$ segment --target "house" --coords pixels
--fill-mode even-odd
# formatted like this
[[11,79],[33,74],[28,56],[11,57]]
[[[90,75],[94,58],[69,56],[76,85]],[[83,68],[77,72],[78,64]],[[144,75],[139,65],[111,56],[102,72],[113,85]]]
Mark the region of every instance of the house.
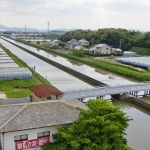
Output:
[[49,44],[50,47],[58,46],[59,44],[58,45],[58,40],[52,40],[54,41],[50,41]]
[[81,48],[85,49],[83,48],[88,48],[89,46],[89,42],[86,40],[82,39],[80,40],[79,40],[77,44],[74,48],[78,50],[83,49]]
[[89,47],[89,42],[83,39],[79,40],[79,41],[75,39],[73,39],[69,41],[68,42],[66,46],[67,48],[72,49],[78,49],[76,50],[84,49]]
[[48,142],[53,142],[53,140],[52,135],[58,132],[55,126],[68,126],[78,118],[79,112],[76,108],[77,107],[84,108],[82,109],[87,109],[87,106],[81,102],[75,99],[71,100],[57,100],[42,102],[37,102],[20,104],[12,105],[4,105],[0,106],[0,149],[3,150],[41,150],[41,146]]
[[73,48],[77,45],[78,41],[75,39],[71,39],[73,40],[68,41],[66,45],[66,48],[71,49],[75,49]]
[[99,44],[89,50],[90,53],[95,54],[111,54],[111,47],[109,45],[105,44]]
[[32,92],[30,96],[30,100],[33,102],[43,101],[52,100],[61,99],[63,95],[63,91],[62,93],[60,90],[53,86],[41,84],[42,85],[38,85],[30,88],[30,89]]
[[112,53],[116,52],[121,53],[122,53],[122,50],[119,48],[112,48]]

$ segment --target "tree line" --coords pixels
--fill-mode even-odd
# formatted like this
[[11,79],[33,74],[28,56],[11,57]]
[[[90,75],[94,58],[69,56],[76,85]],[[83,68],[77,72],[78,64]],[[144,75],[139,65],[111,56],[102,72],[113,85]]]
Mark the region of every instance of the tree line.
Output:
[[111,28],[106,28],[102,29],[99,29],[94,31],[90,30],[84,30],[80,29],[72,31],[70,31],[62,35],[59,39],[64,42],[66,42],[72,39],[78,39],[76,40],[85,39],[90,42],[90,46],[93,46],[100,43],[104,43],[109,45],[115,48],[119,48],[121,45],[121,49],[125,51],[126,50],[130,50],[131,47],[135,47],[150,48],[150,32],[146,32],[144,33],[137,31],[132,31],[124,29],[118,28],[119,29]]

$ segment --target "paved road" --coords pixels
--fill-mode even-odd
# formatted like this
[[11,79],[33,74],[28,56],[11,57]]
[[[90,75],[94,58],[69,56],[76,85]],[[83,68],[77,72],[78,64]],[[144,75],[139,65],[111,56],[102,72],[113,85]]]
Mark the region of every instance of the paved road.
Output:
[[29,102],[29,98],[27,97],[23,97],[25,98],[12,98],[8,99],[0,100],[1,104],[3,105],[16,104],[25,103]]

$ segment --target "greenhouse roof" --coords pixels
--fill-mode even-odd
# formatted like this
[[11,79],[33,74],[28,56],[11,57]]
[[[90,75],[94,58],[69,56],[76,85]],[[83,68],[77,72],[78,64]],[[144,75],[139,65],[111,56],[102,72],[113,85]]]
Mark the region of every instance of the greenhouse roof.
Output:
[[142,68],[146,68],[146,69],[150,70],[150,57],[129,57],[127,58],[116,58],[116,61],[126,64],[127,64],[140,67]]
[[18,64],[14,63],[1,63],[0,65],[0,69],[3,68],[8,68],[15,67],[19,67]]
[[17,67],[19,68],[0,68],[0,80],[12,80],[16,79],[21,80],[28,79],[32,79],[32,74],[28,68],[21,68]]

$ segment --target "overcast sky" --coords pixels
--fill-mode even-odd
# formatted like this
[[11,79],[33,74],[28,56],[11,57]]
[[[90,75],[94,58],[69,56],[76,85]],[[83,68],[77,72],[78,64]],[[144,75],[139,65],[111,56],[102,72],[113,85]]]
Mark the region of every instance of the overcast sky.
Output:
[[138,29],[148,31],[150,30],[150,0],[0,0],[0,24],[10,27],[25,27],[25,24],[29,28],[33,28],[46,29],[48,21],[50,22],[50,29],[63,28],[71,29],[69,28],[88,29],[108,28],[112,27],[115,28]]

